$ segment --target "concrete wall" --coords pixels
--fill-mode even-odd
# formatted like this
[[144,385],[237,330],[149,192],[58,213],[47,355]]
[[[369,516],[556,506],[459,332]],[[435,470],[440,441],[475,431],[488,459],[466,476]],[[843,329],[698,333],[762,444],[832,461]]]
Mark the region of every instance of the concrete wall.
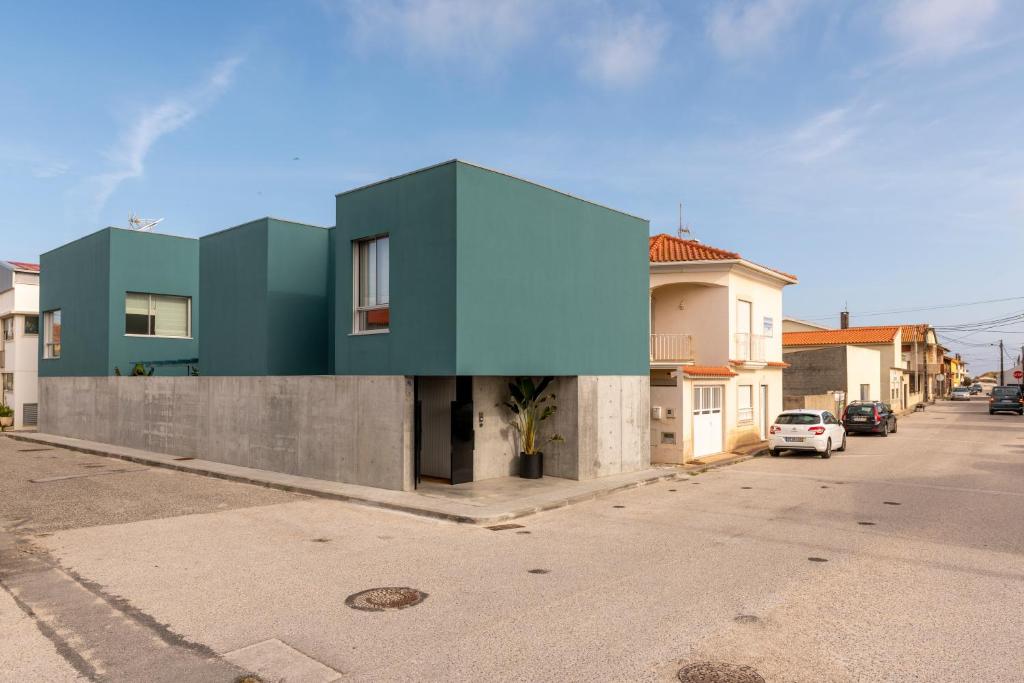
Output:
[[40,380],[40,432],[310,477],[398,490],[412,490],[413,400],[412,381],[401,376],[237,377],[53,377]]
[[[542,434],[545,438],[556,433],[564,437],[564,442],[549,442],[543,447],[545,476],[583,480],[646,469],[650,464],[649,376],[584,376],[580,377],[557,377],[550,387],[555,395],[558,411],[551,419],[543,423]],[[509,413],[502,403],[506,400],[508,377],[474,377],[474,410],[478,413],[475,431],[474,480],[517,475],[518,449],[515,431],[509,424]],[[478,421],[483,414],[483,425]]]
[[[846,345],[833,346],[785,353],[784,360],[790,367],[783,369],[784,387],[784,395],[789,396],[813,395],[838,390],[846,390],[848,382]],[[879,381],[877,365],[875,371],[875,384]]]

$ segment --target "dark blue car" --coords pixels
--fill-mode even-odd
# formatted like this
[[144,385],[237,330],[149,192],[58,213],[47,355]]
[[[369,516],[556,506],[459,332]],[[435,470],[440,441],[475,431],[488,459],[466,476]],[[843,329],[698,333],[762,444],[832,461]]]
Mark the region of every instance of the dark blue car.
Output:
[[998,386],[991,389],[989,404],[989,414],[992,415],[998,412],[1014,412],[1020,415],[1024,415],[1024,397],[1019,386]]

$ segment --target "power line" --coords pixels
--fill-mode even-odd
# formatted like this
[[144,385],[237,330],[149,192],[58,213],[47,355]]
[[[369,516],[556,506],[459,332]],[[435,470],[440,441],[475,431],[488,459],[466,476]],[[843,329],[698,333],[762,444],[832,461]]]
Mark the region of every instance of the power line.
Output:
[[[1024,300],[1024,296],[951,304],[947,304],[916,308],[900,309],[895,309],[883,311],[855,313],[850,313],[851,316],[863,317],[916,312],[973,306],[979,305],[1012,301]],[[835,312],[826,315],[812,316],[792,316],[797,318],[810,321],[831,319],[835,316]]]

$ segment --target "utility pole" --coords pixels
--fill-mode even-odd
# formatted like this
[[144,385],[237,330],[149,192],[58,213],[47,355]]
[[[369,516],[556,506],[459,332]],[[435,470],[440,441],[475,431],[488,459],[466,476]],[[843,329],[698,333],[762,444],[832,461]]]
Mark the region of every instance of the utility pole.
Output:
[[1004,344],[1003,339],[999,341],[1000,356],[999,361],[1000,359],[1000,383],[999,381],[1000,386],[1005,386],[1004,369]]

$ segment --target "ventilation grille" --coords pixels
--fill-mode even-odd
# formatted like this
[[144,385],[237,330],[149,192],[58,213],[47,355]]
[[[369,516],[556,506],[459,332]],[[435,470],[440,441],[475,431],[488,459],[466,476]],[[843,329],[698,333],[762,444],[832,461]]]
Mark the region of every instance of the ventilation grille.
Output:
[[23,424],[26,426],[37,426],[38,422],[38,403],[27,403],[23,405]]

